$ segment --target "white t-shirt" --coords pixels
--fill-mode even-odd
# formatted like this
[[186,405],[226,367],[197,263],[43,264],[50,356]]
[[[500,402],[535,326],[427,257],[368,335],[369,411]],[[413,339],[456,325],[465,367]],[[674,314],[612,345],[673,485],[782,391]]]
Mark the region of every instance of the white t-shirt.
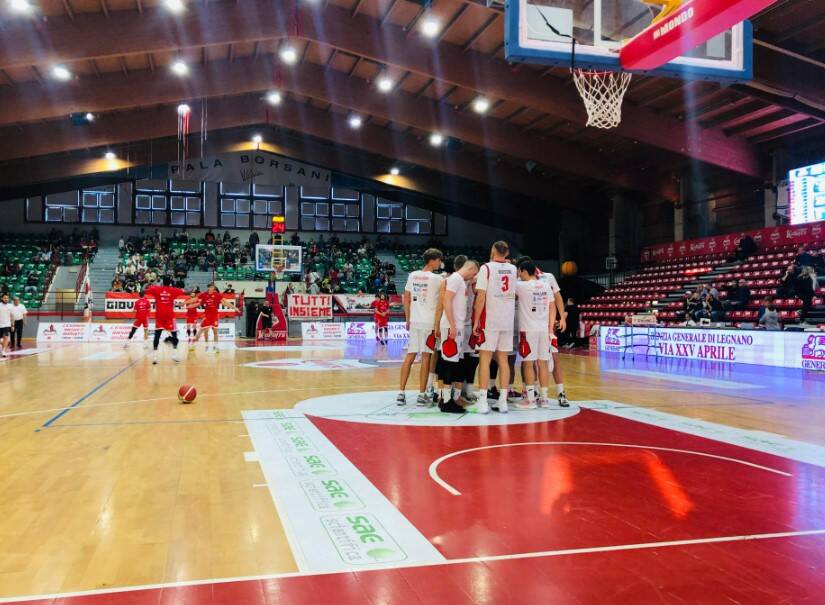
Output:
[[7,328],[11,327],[11,304],[4,303],[0,302],[0,328]]
[[27,315],[27,310],[25,306],[21,303],[17,305],[12,304],[11,309],[12,321],[18,321],[23,319]]
[[[451,306],[453,318],[456,328],[460,330],[466,324],[467,304],[467,295],[468,285],[458,272],[454,272],[446,279],[446,290],[455,294],[454,295]],[[449,322],[447,318],[446,312],[443,311],[441,321],[441,331],[444,332],[449,326]]]
[[537,274],[537,279],[547,284],[550,288],[553,298],[556,293],[560,292],[560,288],[556,279],[552,273],[545,273],[541,272]]
[[536,279],[527,281],[519,281],[516,286],[519,301],[518,312],[519,330],[526,332],[532,332],[549,333],[549,313],[550,305],[554,304],[551,289],[546,282]]
[[485,328],[489,330],[497,330],[510,331],[514,329],[515,307],[515,287],[517,280],[516,268],[511,263],[491,261],[482,266],[477,278],[476,289],[486,291],[486,297],[485,307],[486,313]]
[[417,270],[410,273],[404,290],[410,293],[410,327],[418,329],[431,330],[435,327],[435,315],[442,278],[438,275],[428,271]]

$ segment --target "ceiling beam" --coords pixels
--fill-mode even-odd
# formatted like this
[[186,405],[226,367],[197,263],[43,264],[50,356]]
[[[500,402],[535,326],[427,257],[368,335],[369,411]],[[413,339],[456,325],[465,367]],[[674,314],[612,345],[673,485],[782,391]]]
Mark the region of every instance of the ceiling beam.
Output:
[[[77,15],[73,22],[66,17],[55,17],[42,26],[38,36],[33,36],[29,26],[17,25],[0,38],[0,67],[66,62],[103,56],[136,54],[282,37],[288,34],[288,15],[275,3],[262,0],[248,0],[242,12],[228,3],[212,6],[206,11],[193,11],[172,21],[162,9],[147,10],[138,18],[131,12],[113,11],[107,19],[99,14]],[[586,117],[582,102],[575,90],[548,79],[539,80],[528,70],[517,70],[501,61],[489,61],[485,55],[444,42],[438,44],[407,35],[402,27],[378,21],[363,14],[352,17],[349,10],[329,5],[318,18],[305,19],[302,37],[408,71],[481,92],[492,98],[520,98],[532,108],[583,125]],[[737,172],[761,178],[767,169],[758,151],[743,139],[729,137],[718,131],[700,128],[688,131],[679,120],[626,102],[621,125],[613,133]]]
[[[283,73],[282,88],[299,95],[321,100],[364,115],[372,115],[429,132],[437,130],[451,137],[560,171],[610,183],[623,188],[647,192],[669,199],[676,199],[678,194],[675,179],[600,159],[598,170],[594,170],[591,153],[559,139],[541,139],[524,133],[519,127],[460,111],[448,105],[399,90],[390,96],[380,93],[368,81],[306,62]],[[71,88],[72,95],[69,99],[59,97],[60,86],[51,94],[43,95],[41,85],[26,85],[0,94],[0,124],[58,118],[77,111],[103,112],[173,103],[188,99],[221,97],[228,91],[238,94],[263,92],[271,87],[271,67],[267,61],[258,62],[246,57],[231,63],[223,61],[191,66],[191,76],[184,81],[169,74],[161,79],[147,70],[132,72],[128,75],[112,74],[76,81]],[[256,114],[261,115],[265,108],[260,104]]]
[[[387,157],[387,166],[396,161],[426,168],[538,199],[552,202],[560,207],[576,208],[575,191],[557,189],[552,181],[502,164],[489,164],[462,152],[433,149],[425,140],[373,125],[366,125],[356,132],[346,126],[345,117],[287,100],[275,112],[269,112],[270,125],[292,130],[334,142],[340,146],[356,147],[366,152]],[[149,141],[177,135],[177,126],[174,104],[101,116],[93,123],[79,130],[67,122],[59,124],[29,124],[21,137],[0,136],[0,161],[41,156],[94,148],[107,148],[132,147],[140,141]],[[210,131],[249,126],[258,131],[265,118],[258,97],[251,96],[215,99],[208,104]],[[200,125],[199,106],[194,106],[192,136],[196,136]],[[32,182],[26,171],[18,169],[17,182]],[[336,154],[343,158],[354,154],[342,147]],[[252,132],[252,128],[238,141],[243,143]],[[478,203],[478,211],[484,211],[484,203]],[[363,171],[353,169],[351,173],[363,175]]]

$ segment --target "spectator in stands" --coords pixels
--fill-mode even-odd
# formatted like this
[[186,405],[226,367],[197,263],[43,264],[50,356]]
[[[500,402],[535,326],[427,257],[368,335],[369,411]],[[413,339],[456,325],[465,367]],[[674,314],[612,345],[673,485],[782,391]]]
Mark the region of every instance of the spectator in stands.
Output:
[[816,263],[816,257],[811,253],[812,249],[805,245],[801,245],[798,250],[798,254],[795,258],[795,265],[801,269],[808,266],[813,267]]
[[308,288],[308,292],[311,294],[319,294],[320,292],[320,288],[318,280],[316,280],[311,283]]
[[224,243],[229,242],[232,240],[231,236],[228,230],[226,230],[223,236],[222,240]]
[[799,316],[800,323],[806,324],[808,315],[812,306],[812,302],[817,286],[817,279],[813,266],[804,266],[797,277],[795,283],[796,296],[801,299],[803,304]]
[[180,256],[174,266],[174,274],[176,278],[181,279],[186,279],[188,272],[187,265],[183,256]]
[[776,294],[777,298],[787,298],[795,296],[795,280],[797,275],[798,269],[795,264],[790,264],[786,269],[784,274],[780,277]]
[[757,250],[757,245],[751,236],[747,235],[740,239],[734,252],[733,256],[726,259],[730,262],[735,261],[743,261],[752,255]]
[[335,268],[331,267],[328,272],[328,276],[330,281],[333,285],[337,284],[339,281],[339,275]]
[[215,255],[212,251],[208,251],[205,258],[207,270],[215,271],[217,260]]
[[282,301],[282,307],[287,309],[288,305],[289,297],[295,292],[290,282],[288,282],[284,291]]
[[386,291],[388,295],[397,295],[397,288],[394,282],[390,281],[387,287]]
[[692,292],[687,291],[684,304],[685,304],[684,313],[686,321],[697,321],[696,313],[702,309],[702,300],[698,291]]
[[766,295],[763,299],[759,310],[757,314],[757,325],[766,329],[774,331],[783,329],[782,328],[779,314],[776,308],[772,297]]
[[186,243],[190,242],[189,241],[189,235],[187,231],[185,226],[183,226],[181,232],[179,236],[180,241]]
[[250,249],[254,250],[259,243],[259,237],[256,231],[253,230],[250,234],[248,240],[248,244]]
[[38,277],[33,271],[28,274],[27,278],[27,282],[24,291],[27,293],[36,293],[38,288]]
[[728,310],[744,310],[749,302],[752,293],[743,280],[739,279],[734,282],[729,290],[728,299],[724,307]]
[[227,287],[224,289],[224,293],[229,294],[235,294],[235,290],[232,285],[233,284],[227,284]]
[[210,228],[204,237],[205,242],[210,243],[216,242],[215,241],[215,236],[211,229]]
[[702,309],[696,313],[696,320],[705,319],[709,319],[714,323],[723,321],[725,317],[725,311],[720,301],[712,295],[708,295],[704,300],[702,304]]
[[113,281],[111,285],[111,291],[116,292],[122,292],[124,288],[124,284],[120,278],[116,277]]
[[0,296],[4,295],[5,294],[9,294],[9,289],[8,285],[4,282],[0,284]]
[[291,245],[296,246],[300,245],[300,240],[299,236],[297,232],[295,232],[291,237],[290,239]]

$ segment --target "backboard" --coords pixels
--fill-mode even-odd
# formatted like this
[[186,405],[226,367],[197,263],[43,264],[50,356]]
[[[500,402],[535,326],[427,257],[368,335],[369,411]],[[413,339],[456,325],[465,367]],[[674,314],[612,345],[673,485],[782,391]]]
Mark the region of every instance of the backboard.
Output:
[[[619,51],[622,45],[651,25],[665,0],[653,5],[641,0],[507,0],[505,7],[505,54],[508,61],[567,66],[571,65],[572,36],[576,39],[575,68],[620,71]],[[704,79],[730,82],[752,79],[752,29],[749,21],[742,21],[730,29],[701,43],[687,54],[646,73],[692,79]]]

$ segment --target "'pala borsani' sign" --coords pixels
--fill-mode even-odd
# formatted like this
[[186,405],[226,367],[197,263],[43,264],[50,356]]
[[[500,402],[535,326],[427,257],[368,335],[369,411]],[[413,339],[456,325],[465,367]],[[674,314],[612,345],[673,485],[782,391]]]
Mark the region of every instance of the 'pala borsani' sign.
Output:
[[181,162],[173,162],[169,164],[168,175],[170,179],[179,179],[236,183],[251,183],[281,186],[295,186],[330,185],[331,181],[330,171],[285,157],[265,152],[238,152],[191,159]]

